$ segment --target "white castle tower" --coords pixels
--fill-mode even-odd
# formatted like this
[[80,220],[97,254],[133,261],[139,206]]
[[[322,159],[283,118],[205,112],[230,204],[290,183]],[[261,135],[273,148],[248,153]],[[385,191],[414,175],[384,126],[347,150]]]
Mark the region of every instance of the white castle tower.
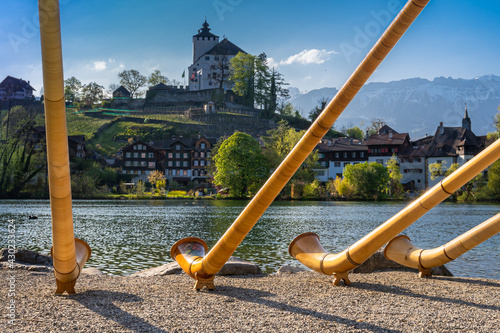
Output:
[[205,22],[202,24],[203,28],[199,29],[197,34],[193,36],[193,64],[202,56],[211,49],[219,43],[219,36],[213,35],[210,31],[209,25],[205,18]]

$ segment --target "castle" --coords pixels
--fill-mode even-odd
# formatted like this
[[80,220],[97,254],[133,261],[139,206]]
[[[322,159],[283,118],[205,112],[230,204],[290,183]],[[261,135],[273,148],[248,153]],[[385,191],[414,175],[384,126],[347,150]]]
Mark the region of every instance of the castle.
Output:
[[161,83],[148,89],[145,99],[131,99],[130,94],[122,85],[113,93],[112,108],[123,109],[137,109],[149,112],[178,112],[172,108],[186,111],[191,108],[201,108],[207,113],[214,113],[215,109],[211,105],[215,99],[235,113],[241,113],[254,116],[258,115],[259,110],[239,104],[239,98],[231,90],[232,86],[229,81],[230,71],[229,73],[230,60],[240,52],[246,52],[225,38],[219,41],[219,36],[210,33],[209,23],[205,20],[197,34],[193,36],[193,62],[188,69],[189,85],[185,87],[168,85]]

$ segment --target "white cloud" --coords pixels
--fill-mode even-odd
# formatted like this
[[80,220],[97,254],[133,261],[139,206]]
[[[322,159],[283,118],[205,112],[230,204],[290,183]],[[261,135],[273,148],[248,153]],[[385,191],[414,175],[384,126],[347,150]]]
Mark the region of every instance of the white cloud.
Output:
[[101,71],[106,69],[106,62],[104,61],[94,61],[93,64],[93,70],[97,71]]
[[280,65],[288,65],[296,63],[301,64],[321,64],[330,59],[331,55],[339,53],[333,50],[329,51],[324,49],[320,50],[316,49],[311,49],[309,50],[304,50],[297,54],[290,56],[288,59],[280,61]]
[[267,58],[267,63],[269,68],[275,68],[279,66],[279,63],[272,58],[270,57]]
[[312,76],[310,75],[309,75],[303,78],[305,79],[302,80],[312,80]]

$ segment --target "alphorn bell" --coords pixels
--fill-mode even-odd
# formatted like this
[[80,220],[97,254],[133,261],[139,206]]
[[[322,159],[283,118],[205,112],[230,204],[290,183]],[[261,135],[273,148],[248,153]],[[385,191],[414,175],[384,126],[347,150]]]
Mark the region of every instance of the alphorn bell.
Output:
[[387,244],[384,250],[384,256],[388,259],[396,262],[407,267],[416,268],[419,270],[419,277],[427,277],[431,276],[431,269],[445,264],[456,259],[463,254],[500,232],[500,213],[491,218],[442,246],[432,249],[428,249],[424,250],[417,247],[412,244],[409,237],[402,235],[396,237]]

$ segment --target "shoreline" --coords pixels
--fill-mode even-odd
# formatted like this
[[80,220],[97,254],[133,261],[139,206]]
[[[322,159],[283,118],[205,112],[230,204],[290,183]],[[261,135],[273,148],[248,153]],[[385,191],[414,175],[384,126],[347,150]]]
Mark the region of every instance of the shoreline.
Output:
[[[352,283],[349,287],[331,285],[331,277],[309,271],[268,275],[240,276],[217,276],[215,280],[216,290],[210,292],[205,289],[198,292],[193,290],[194,281],[185,274],[145,277],[95,275],[81,274],[76,283],[76,295],[54,296],[55,280],[52,273],[1,269],[0,278],[5,282],[15,271],[15,326],[9,325],[7,320],[2,320],[1,329],[6,332],[50,332],[71,331],[94,332],[247,332],[251,331],[282,332],[421,332],[437,331],[444,332],[471,331],[475,332],[498,332],[500,319],[500,281],[488,279],[447,277],[418,278],[414,272],[400,271],[385,271],[350,274]],[[8,300],[8,288],[4,287],[0,289],[1,299]],[[5,306],[1,317],[7,319]]]

